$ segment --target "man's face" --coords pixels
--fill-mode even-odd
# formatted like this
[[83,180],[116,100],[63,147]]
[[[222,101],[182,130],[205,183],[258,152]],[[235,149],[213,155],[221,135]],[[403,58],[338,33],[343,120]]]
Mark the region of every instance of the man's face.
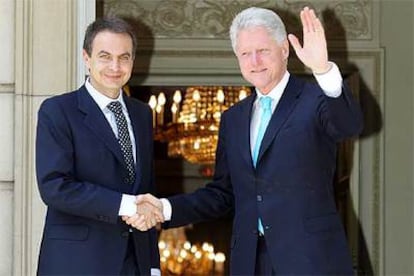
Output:
[[92,43],[92,47],[91,56],[89,56],[84,49],[83,51],[83,55],[85,63],[90,72],[90,82],[95,89],[101,93],[111,98],[117,98],[120,90],[127,82],[131,75],[133,65],[132,40],[128,34],[118,33],[113,33],[109,31],[103,31],[96,35]]
[[240,30],[237,37],[236,54],[242,75],[246,80],[259,89],[262,93],[267,94],[280,82],[287,69],[287,59],[289,55],[289,45],[287,39],[281,43],[277,43],[268,33],[264,27],[252,27]]

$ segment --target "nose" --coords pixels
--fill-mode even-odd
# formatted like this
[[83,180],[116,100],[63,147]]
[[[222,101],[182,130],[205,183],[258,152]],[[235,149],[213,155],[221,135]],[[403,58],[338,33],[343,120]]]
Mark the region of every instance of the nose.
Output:
[[120,62],[119,60],[115,58],[116,59],[112,59],[110,66],[111,69],[115,71],[118,71],[120,67]]
[[261,60],[259,53],[255,52],[253,52],[251,56],[251,62],[253,65],[257,65],[260,64]]

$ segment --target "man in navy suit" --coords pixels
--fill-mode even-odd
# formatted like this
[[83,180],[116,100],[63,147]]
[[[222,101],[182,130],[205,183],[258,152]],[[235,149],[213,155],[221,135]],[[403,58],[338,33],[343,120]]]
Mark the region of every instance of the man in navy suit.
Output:
[[[84,40],[83,57],[90,74],[84,85],[77,90],[45,100],[42,104],[38,113],[36,147],[36,166],[38,186],[42,199],[47,206],[47,213],[39,256],[38,275],[160,275],[156,229],[146,225],[145,217],[153,226],[157,217],[162,219],[162,213],[144,206],[136,206],[136,194],[154,192],[152,158],[153,139],[152,134],[152,117],[150,109],[147,105],[124,95],[122,88],[130,78],[134,60],[137,41],[131,26],[121,19],[113,18],[97,19],[87,29]],[[122,221],[121,216],[135,217],[137,227],[150,229],[142,232],[130,227]]]
[[[230,212],[234,213],[231,247],[230,271],[232,275],[353,275],[352,263],[343,227],[335,205],[333,186],[338,141],[359,135],[362,128],[361,110],[342,80],[338,67],[328,60],[327,46],[323,27],[313,10],[306,7],[301,11],[300,16],[303,27],[303,47],[292,33],[287,36],[284,25],[278,15],[270,10],[252,7],[243,11],[234,18],[230,30],[230,37],[243,77],[255,87],[255,93],[230,108],[222,115],[216,157],[215,174],[212,182],[190,194],[176,196],[159,201],[150,195],[139,196],[138,201],[150,201],[163,207],[167,228],[219,217]],[[289,55],[289,41],[301,61],[312,71],[317,83],[306,82],[290,74],[286,69]],[[133,224],[135,220],[129,219],[126,223]]]

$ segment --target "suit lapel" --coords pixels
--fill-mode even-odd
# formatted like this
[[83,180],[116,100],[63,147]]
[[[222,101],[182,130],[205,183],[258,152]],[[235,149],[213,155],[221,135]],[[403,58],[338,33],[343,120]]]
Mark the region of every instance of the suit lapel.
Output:
[[84,122],[87,127],[96,135],[98,139],[101,139],[104,143],[120,162],[124,164],[125,162],[123,158],[121,150],[117,140],[109,124],[104,115],[98,106],[93,99],[89,94],[83,85],[78,91],[78,107],[85,115]]
[[136,154],[135,171],[136,173],[135,184],[140,182],[141,174],[140,176],[141,171],[141,167],[140,167],[143,161],[142,159],[142,155],[139,153],[143,150],[142,148],[143,142],[145,138],[143,128],[142,126],[139,126],[137,118],[141,118],[142,116],[139,112],[138,108],[133,108],[132,106],[132,102],[130,98],[124,95],[123,98],[128,110],[128,112],[132,127],[134,134],[136,149],[135,148]]
[[241,107],[241,116],[237,117],[241,120],[240,126],[241,124],[240,135],[241,140],[240,147],[240,151],[242,154],[243,158],[246,162],[252,166],[253,166],[252,159],[252,155],[250,145],[250,125],[252,113],[252,109],[254,101],[256,97],[256,93],[252,93],[246,100]]
[[300,94],[303,88],[303,83],[298,80],[295,77],[291,76],[283,94],[273,114],[265,133],[261,144],[258,158],[257,162],[258,164],[264,153],[268,149],[272,142],[275,138],[281,127],[287,119],[293,110],[296,104],[296,101]]

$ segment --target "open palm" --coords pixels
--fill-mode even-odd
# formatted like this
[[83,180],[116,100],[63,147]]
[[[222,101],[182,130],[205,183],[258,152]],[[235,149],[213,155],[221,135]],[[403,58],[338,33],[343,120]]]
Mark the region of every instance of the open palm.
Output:
[[298,57],[304,65],[310,68],[314,73],[318,74],[327,72],[329,69],[327,46],[324,29],[320,21],[316,16],[314,10],[313,10],[306,7],[301,11],[300,16],[303,28],[303,48],[300,44],[298,39],[295,35],[291,34],[287,35],[289,40]]

